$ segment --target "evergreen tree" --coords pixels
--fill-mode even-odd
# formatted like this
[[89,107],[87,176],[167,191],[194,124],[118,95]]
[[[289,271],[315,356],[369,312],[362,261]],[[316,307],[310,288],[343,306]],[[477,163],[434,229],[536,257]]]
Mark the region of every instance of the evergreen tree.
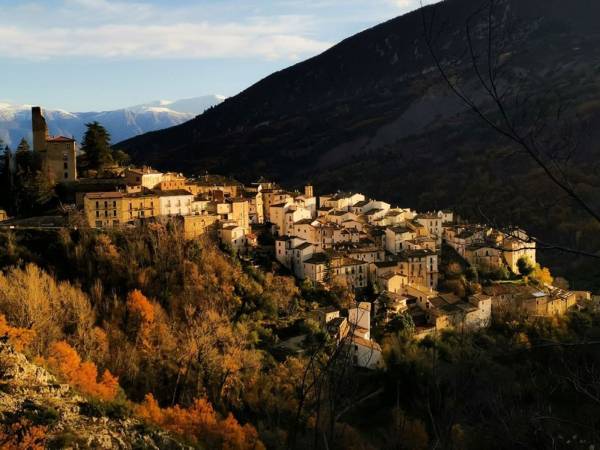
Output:
[[22,138],[16,150],[18,152],[28,152],[31,150],[28,141],[24,138]]
[[14,211],[17,215],[26,215],[39,213],[51,206],[56,196],[54,189],[54,181],[49,173],[43,169],[41,159],[39,154],[31,151],[28,142],[22,138],[15,154],[15,169],[13,179],[13,188],[8,207]]
[[86,124],[87,129],[82,144],[82,149],[85,153],[89,163],[90,168],[97,169],[110,164],[114,162],[113,156],[110,144],[110,135],[106,129],[99,122],[95,121]]
[[[6,208],[10,208],[10,201],[12,197],[12,182],[11,163],[12,155],[11,151],[8,146],[6,146],[3,153],[2,158],[2,164],[0,168],[0,207]],[[0,138],[0,148],[2,145],[2,141]]]

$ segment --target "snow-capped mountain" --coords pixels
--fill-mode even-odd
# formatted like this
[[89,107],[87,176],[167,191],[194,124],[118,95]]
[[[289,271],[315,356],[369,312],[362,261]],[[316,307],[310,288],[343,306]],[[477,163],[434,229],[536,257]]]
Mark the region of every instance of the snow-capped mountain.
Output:
[[[81,143],[86,123],[94,121],[98,121],[107,128],[111,135],[113,144],[143,133],[169,127],[183,123],[202,113],[207,109],[218,104],[226,98],[217,94],[173,101],[162,100],[111,111],[95,112],[70,112],[62,110],[52,110],[43,108],[48,125],[50,134],[71,136]],[[6,102],[0,102],[0,139],[6,144],[14,148],[23,137],[31,141],[31,105],[18,105]]]

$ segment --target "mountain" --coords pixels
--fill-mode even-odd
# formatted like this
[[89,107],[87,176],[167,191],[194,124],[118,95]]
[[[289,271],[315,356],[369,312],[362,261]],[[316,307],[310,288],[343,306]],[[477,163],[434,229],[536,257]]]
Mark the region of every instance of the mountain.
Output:
[[[114,143],[147,132],[157,130],[184,123],[223,101],[224,97],[216,95],[208,95],[199,97],[174,101],[168,101],[164,100],[111,111],[97,112],[77,112],[73,113],[61,110],[44,110],[45,116],[48,121],[51,134],[73,136],[80,142],[85,130],[85,123],[97,121],[103,124],[111,134]],[[0,102],[0,138],[9,145],[16,146],[23,136],[31,141],[31,105],[18,105]]]
[[[492,131],[451,92],[434,63],[424,38],[426,27],[433,30],[435,52],[456,81],[486,112],[494,109],[486,98],[469,56],[466,26],[469,16],[473,46],[481,64],[487,49],[487,13],[472,15],[483,3],[478,0],[447,0],[386,22],[349,38],[320,55],[273,74],[193,120],[168,129],[139,136],[118,144],[137,160],[165,169],[220,173],[251,181],[263,176],[296,186],[310,178],[321,192],[338,189],[359,190],[373,196],[418,209],[452,207],[465,217],[492,222],[518,224],[550,242],[573,248],[585,242],[587,250],[600,251],[597,226],[558,190],[531,159],[498,133]],[[599,172],[597,139],[600,128],[600,33],[600,2],[589,0],[495,0],[493,52],[502,64],[501,87],[512,91],[511,103],[536,98],[528,115],[556,100],[570,116],[588,126],[575,156],[569,157],[570,171],[581,178],[573,182],[594,206],[600,208]],[[580,279],[579,259],[550,251],[544,261],[557,267],[557,273]],[[549,108],[541,118],[551,123],[554,117]],[[547,125],[546,131],[555,131],[559,128]],[[580,286],[590,286],[588,281],[582,280]],[[525,107],[518,117],[528,114]]]

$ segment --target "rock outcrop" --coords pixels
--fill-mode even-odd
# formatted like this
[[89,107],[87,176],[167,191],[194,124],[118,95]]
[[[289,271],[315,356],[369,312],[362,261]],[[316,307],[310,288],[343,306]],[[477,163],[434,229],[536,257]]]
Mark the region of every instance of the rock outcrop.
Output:
[[25,420],[33,426],[45,427],[46,440],[45,445],[50,448],[70,448],[131,449],[136,448],[159,449],[179,449],[190,448],[177,441],[164,431],[148,426],[132,415],[126,404],[117,402],[105,403],[88,399],[75,392],[69,385],[58,382],[55,377],[43,368],[30,362],[23,354],[16,351],[9,343],[0,342],[0,427],[9,431],[17,422]]

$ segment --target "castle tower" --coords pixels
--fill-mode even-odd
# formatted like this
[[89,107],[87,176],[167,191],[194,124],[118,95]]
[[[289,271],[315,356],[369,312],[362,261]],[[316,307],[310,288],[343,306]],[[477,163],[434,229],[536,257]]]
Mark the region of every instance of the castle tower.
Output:
[[33,142],[33,150],[38,152],[46,150],[46,142],[49,136],[48,133],[48,129],[45,118],[43,117],[42,112],[40,107],[32,107],[32,120]]
[[305,197],[309,198],[314,196],[314,193],[313,186],[309,184],[307,185],[306,185],[304,189],[304,193]]

